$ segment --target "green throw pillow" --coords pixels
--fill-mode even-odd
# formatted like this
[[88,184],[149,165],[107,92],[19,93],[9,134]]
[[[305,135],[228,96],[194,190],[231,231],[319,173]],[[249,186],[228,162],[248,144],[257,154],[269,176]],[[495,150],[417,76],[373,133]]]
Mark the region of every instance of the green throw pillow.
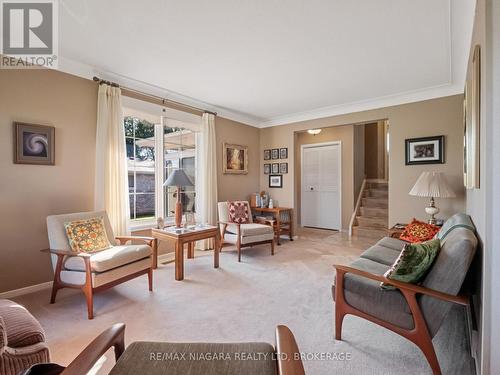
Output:
[[[410,243],[405,245],[399,256],[389,270],[384,275],[387,279],[410,283],[418,283],[425,275],[433,263],[440,249],[440,240],[436,239],[420,243]],[[386,289],[393,290],[397,288],[381,282],[381,288]]]

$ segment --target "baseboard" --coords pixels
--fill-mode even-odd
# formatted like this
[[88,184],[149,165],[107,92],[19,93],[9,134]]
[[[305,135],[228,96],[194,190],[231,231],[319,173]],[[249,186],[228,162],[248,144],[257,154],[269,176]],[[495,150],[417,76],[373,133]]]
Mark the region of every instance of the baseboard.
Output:
[[16,297],[32,293],[51,288],[53,283],[54,282],[51,281],[47,282],[33,285],[26,287],[21,288],[0,293],[0,298],[5,299],[13,298]]

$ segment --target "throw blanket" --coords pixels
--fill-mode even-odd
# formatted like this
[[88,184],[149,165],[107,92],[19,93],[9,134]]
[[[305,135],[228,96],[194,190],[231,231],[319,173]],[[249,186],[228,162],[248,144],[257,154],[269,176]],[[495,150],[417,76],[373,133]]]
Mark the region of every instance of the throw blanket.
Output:
[[475,228],[470,218],[470,216],[463,213],[458,213],[449,218],[444,224],[440,230],[434,237],[442,242],[443,242],[448,234],[453,230],[457,228],[465,228],[475,232]]

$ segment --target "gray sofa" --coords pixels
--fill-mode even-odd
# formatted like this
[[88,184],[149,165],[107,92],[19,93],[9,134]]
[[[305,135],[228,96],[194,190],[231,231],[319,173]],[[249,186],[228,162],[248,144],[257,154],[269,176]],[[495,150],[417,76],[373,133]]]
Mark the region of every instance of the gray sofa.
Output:
[[[359,316],[374,322],[399,334],[415,343],[425,354],[434,373],[440,375],[440,370],[431,341],[451,308],[451,302],[467,305],[468,299],[458,295],[475,253],[477,245],[477,240],[469,217],[458,213],[446,223],[438,234],[441,240],[441,249],[437,258],[421,284],[417,285],[388,280],[383,276],[399,255],[405,243],[398,239],[386,237],[367,250],[356,260],[348,266],[336,265],[337,275],[332,289],[335,302],[336,338],[340,341],[343,317],[348,314]],[[380,281],[386,282],[396,287],[398,290],[385,290],[380,288]]]

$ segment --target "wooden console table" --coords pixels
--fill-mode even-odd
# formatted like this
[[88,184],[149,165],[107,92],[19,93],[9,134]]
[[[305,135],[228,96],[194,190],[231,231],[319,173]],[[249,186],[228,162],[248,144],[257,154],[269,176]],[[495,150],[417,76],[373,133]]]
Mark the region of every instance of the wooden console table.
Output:
[[200,240],[214,238],[214,268],[219,268],[219,254],[220,232],[218,227],[214,226],[206,226],[201,228],[188,229],[171,227],[163,229],[152,229],[152,237],[158,240],[173,241],[175,242],[175,279],[179,281],[184,280],[184,244],[188,243],[188,250],[187,255],[188,259],[194,258],[194,246],[195,242]]
[[[271,213],[273,216],[273,222],[272,222],[277,240],[278,245],[281,245],[280,240],[281,233],[282,234],[288,233],[289,235],[290,241],[293,241],[293,208],[280,207],[270,208],[252,207],[252,209],[258,212],[265,213]],[[289,221],[285,222],[281,220],[281,213],[288,213],[289,217]]]

